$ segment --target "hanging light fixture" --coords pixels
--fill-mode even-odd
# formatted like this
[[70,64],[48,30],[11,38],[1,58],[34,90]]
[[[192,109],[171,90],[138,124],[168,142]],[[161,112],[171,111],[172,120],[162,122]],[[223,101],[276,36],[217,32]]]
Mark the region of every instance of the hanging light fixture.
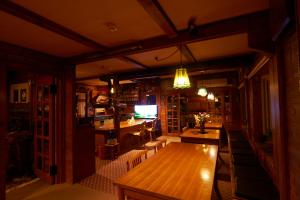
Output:
[[[203,97],[207,96],[207,92],[208,93],[206,88],[204,87],[203,78],[202,80],[202,84],[199,89],[197,94],[202,97]],[[203,71],[202,72],[203,74]]]
[[187,70],[187,69],[182,67],[182,61],[181,44],[180,47],[180,67],[177,69],[176,70],[175,78],[174,79],[173,88],[176,89],[182,89],[191,87],[191,86],[188,75]]
[[113,80],[114,79],[110,79],[111,85],[110,93],[113,94],[114,93]]
[[215,98],[213,93],[211,92],[207,95],[207,99],[210,100],[214,100]]
[[215,99],[215,103],[216,102],[220,101],[218,99],[218,97],[215,97],[214,101]]
[[205,87],[200,87],[198,91],[198,95],[203,96],[201,97],[205,97],[207,95],[207,91]]

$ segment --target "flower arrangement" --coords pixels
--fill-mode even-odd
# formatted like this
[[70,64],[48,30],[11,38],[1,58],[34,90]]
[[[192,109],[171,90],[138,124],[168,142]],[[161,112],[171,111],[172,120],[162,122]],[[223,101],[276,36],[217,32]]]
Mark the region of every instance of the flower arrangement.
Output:
[[201,133],[205,133],[205,123],[210,116],[210,115],[205,112],[199,112],[199,114],[198,115],[194,115],[196,123],[197,124],[195,125],[200,127],[200,131]]

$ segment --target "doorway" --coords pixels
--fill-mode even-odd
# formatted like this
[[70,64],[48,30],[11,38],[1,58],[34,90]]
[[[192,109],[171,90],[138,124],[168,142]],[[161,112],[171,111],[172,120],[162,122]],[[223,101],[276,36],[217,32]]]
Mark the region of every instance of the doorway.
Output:
[[33,73],[27,73],[15,71],[9,71],[7,74],[7,89],[8,115],[7,122],[8,126],[7,143],[7,158],[5,178],[6,188],[7,191],[35,180],[38,178],[47,183],[52,184],[54,183],[55,168],[54,161],[54,132],[55,122],[54,115],[55,101],[53,93],[54,88],[53,85],[54,80],[53,76],[43,75],[37,75]]

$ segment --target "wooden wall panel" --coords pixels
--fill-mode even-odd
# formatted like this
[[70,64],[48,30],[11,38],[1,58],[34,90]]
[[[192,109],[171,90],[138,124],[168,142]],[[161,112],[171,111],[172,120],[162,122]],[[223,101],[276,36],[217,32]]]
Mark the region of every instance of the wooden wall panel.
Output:
[[2,64],[0,64],[0,114],[0,164],[0,198],[1,200],[5,200],[5,176],[6,172],[7,152],[7,123],[8,125],[7,118],[7,78],[6,67]]
[[271,0],[270,3],[270,21],[271,21],[270,25],[273,42],[277,40],[279,36],[287,26],[291,20],[291,2],[293,2],[294,1],[284,0]]
[[65,72],[64,76],[65,82],[65,102],[64,100],[65,108],[65,161],[66,183],[74,183],[75,181],[75,176],[74,178],[75,173],[74,166],[75,165],[74,156],[75,151],[74,148],[76,148],[75,139],[75,99],[76,95],[75,94],[76,90],[75,79],[75,66],[65,66]]
[[286,99],[286,112],[288,139],[288,157],[290,181],[290,199],[300,199],[300,190],[299,192],[300,184],[300,127],[299,121],[300,117],[300,73],[299,54],[299,50],[297,38],[297,34],[295,31],[285,42],[283,51],[284,53],[285,77]]

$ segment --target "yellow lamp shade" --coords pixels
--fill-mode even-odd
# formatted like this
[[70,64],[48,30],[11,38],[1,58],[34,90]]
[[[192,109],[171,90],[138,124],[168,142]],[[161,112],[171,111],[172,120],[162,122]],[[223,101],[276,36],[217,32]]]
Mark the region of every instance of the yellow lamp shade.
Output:
[[189,79],[186,68],[179,68],[175,70],[177,71],[176,72],[174,80],[173,88],[178,89],[188,88],[191,87]]

